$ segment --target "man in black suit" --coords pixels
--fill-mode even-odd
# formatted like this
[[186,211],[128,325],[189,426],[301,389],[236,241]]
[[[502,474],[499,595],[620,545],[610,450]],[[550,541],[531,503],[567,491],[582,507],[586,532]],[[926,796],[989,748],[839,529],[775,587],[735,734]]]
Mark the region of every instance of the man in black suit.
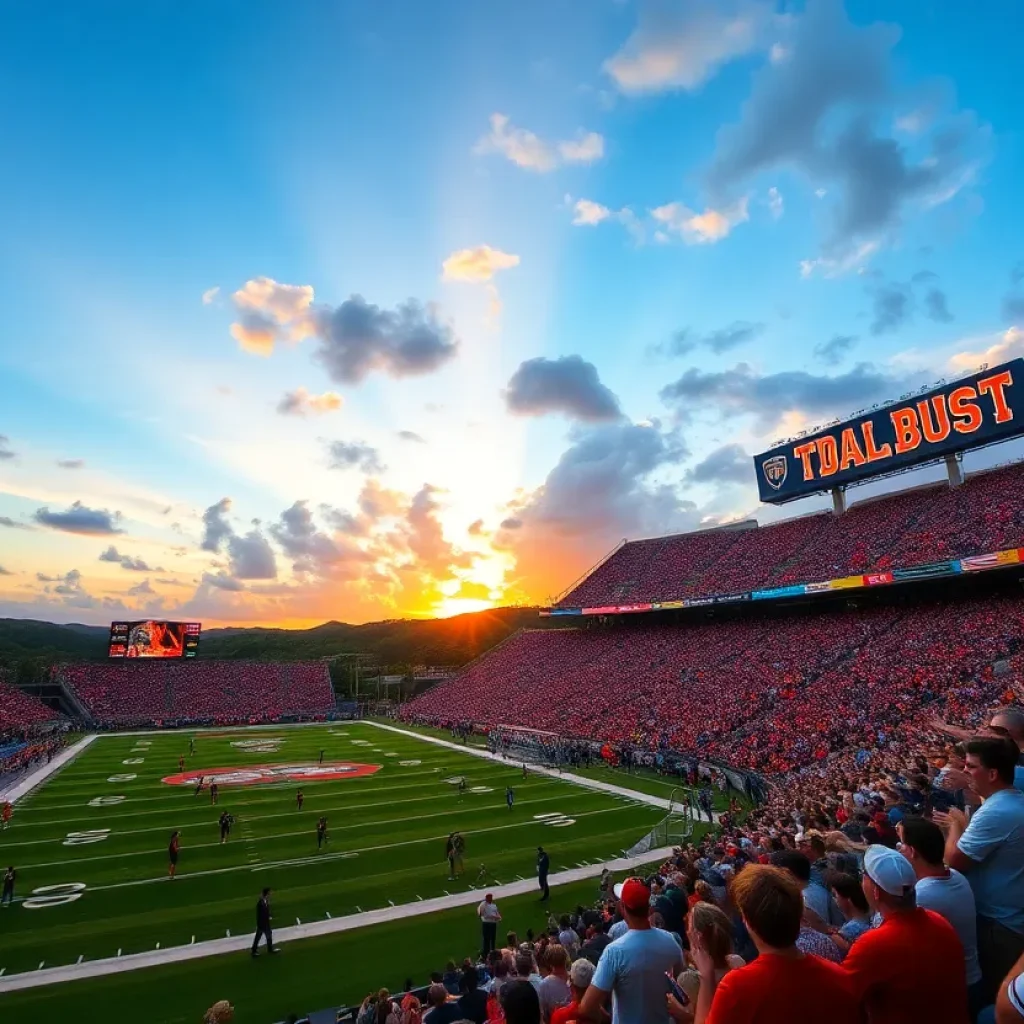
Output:
[[539,885],[542,891],[542,895],[539,901],[547,901],[549,897],[548,874],[550,862],[548,854],[544,851],[543,847],[538,847],[537,862],[537,872]]
[[258,957],[258,947],[261,937],[265,936],[268,953],[273,955],[278,952],[273,946],[271,926],[271,916],[269,900],[271,890],[268,886],[262,890],[262,894],[256,905],[257,928],[251,952],[252,957]]

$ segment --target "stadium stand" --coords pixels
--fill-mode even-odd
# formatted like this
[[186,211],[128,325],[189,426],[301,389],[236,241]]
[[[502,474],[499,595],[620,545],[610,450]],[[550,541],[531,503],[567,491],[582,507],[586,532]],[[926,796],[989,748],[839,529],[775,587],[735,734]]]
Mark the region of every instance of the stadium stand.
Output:
[[57,719],[58,715],[39,700],[8,684],[0,682],[0,736],[19,733],[39,724]]
[[828,609],[790,617],[741,618],[688,625],[649,625],[636,621],[614,628],[526,630],[468,667],[459,677],[440,683],[407,706],[404,714],[420,721],[445,722],[454,715],[485,725],[511,724],[600,740],[644,739],[646,743],[724,759],[733,765],[777,774],[813,762],[844,746],[852,734],[896,724],[969,680],[991,680],[994,661],[1017,655],[1024,646],[1024,605],[1016,598],[996,596],[965,601],[934,603],[908,608],[883,606],[855,611]]
[[957,489],[940,483],[853,504],[843,516],[821,513],[758,528],[750,524],[626,543],[556,603],[556,607],[575,608],[671,600],[737,592],[885,570],[897,565],[906,567],[952,557],[966,557],[1024,545],[1024,462],[972,475]]
[[262,661],[148,661],[129,664],[87,663],[63,665],[56,670],[58,680],[73,691],[98,723],[116,724],[172,721],[269,721],[285,717],[317,718],[334,710],[335,702],[328,669],[324,662],[268,663]]

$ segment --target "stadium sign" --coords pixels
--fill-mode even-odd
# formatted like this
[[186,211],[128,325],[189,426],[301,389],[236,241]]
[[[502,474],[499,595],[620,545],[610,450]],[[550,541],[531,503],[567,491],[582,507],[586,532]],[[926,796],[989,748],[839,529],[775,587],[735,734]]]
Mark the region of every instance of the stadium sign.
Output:
[[291,782],[308,783],[361,777],[376,773],[381,766],[377,765],[343,762],[329,762],[322,764],[267,765],[244,767],[226,767],[188,771],[165,777],[161,780],[164,784],[179,786],[198,786],[201,782],[207,786],[214,783],[220,786]]
[[941,458],[946,455],[995,443],[1024,433],[1024,359],[1016,359],[832,426],[807,437],[797,438],[753,457],[761,501],[776,504]]

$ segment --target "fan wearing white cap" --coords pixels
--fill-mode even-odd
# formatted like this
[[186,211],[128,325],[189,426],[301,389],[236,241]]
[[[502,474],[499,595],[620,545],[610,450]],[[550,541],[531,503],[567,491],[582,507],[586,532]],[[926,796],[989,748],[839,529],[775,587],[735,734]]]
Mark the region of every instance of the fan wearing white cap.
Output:
[[871,909],[882,916],[882,925],[865,933],[853,944],[842,966],[852,979],[867,1024],[907,1024],[918,1021],[933,1024],[969,1024],[967,990],[963,948],[955,930],[940,914],[916,906],[916,874],[907,859],[897,851],[876,843],[865,851],[862,887]]

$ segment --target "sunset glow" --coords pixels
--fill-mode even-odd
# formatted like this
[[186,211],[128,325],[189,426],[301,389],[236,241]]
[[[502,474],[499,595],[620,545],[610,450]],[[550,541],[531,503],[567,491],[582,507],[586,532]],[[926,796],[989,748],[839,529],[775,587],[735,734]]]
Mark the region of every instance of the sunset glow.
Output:
[[[0,616],[100,623],[119,617],[292,626],[434,616],[550,601],[625,539],[702,529],[756,516],[763,522],[824,507],[819,497],[767,512],[759,508],[750,456],[777,440],[975,366],[1024,354],[1024,274],[1019,239],[1018,73],[1012,0],[969,18],[851,0],[594,1],[583,26],[576,6],[543,2],[263,5],[259,17],[234,0],[208,6],[170,5],[16,5],[0,40],[0,95],[19,98],[0,112],[8,160],[0,161],[0,189],[7,201],[0,257]],[[1016,443],[968,456],[968,469],[1019,455]],[[852,500],[896,485],[885,481],[850,492]]]

